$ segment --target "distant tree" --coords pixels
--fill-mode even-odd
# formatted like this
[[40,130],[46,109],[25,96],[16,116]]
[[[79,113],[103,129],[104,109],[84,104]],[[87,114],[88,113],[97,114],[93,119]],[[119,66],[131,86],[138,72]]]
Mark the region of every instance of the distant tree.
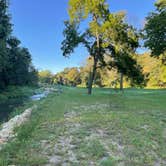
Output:
[[39,82],[41,83],[45,83],[49,84],[53,83],[53,77],[52,73],[48,70],[42,70],[44,71],[40,71],[38,72],[39,78]]
[[78,68],[77,67],[74,67],[70,68],[66,68],[62,71],[58,73],[54,76],[54,83],[61,84],[68,86],[76,86],[80,84],[81,83],[80,72]]
[[79,72],[77,68],[71,68],[66,75],[66,79],[69,81],[72,86],[76,86],[76,85],[80,84],[81,80],[80,81],[80,76]]
[[160,55],[163,56],[163,62],[166,62],[166,1],[164,0],[158,0],[155,5],[156,7],[156,12],[154,12],[150,13],[148,17],[146,18],[146,22],[144,30],[145,32],[145,47],[149,48],[152,52],[151,56],[159,57]]
[[[113,57],[109,56],[105,56],[105,61],[109,66],[113,66],[112,67],[111,71],[107,66],[97,68],[94,80],[94,82],[93,86],[102,87],[106,87],[119,88],[121,83],[120,78],[121,80],[120,75],[121,75],[120,71],[123,71],[123,85],[125,88],[130,87],[147,86],[145,87],[152,88],[162,88],[166,87],[166,65],[162,64],[161,60],[150,56],[150,53],[143,53],[145,54],[129,55],[116,55],[116,58],[113,60],[108,60]],[[54,83],[60,83],[67,86],[73,86],[73,85],[82,87],[86,87],[88,86],[89,74],[93,66],[93,60],[91,56],[90,56],[79,69],[74,67],[74,71],[73,73],[73,68],[66,68],[62,71],[53,76]],[[110,65],[109,64],[109,62],[113,62]],[[139,72],[142,71],[143,75]],[[119,56],[123,56],[123,58],[121,57]],[[145,76],[145,78],[143,77],[141,76]],[[76,73],[78,74],[73,74]],[[72,79],[75,78],[77,79]],[[145,80],[142,79],[144,78]]]
[[138,63],[143,69],[143,73],[145,76],[145,80],[147,85],[146,86],[150,88],[152,88],[166,87],[166,65],[162,63],[163,62],[159,59],[154,58],[156,57],[152,57],[150,53],[146,53],[136,56],[136,59]]
[[89,75],[91,68],[90,68],[85,65],[81,67],[80,68],[80,73],[81,85],[82,87],[86,87],[87,89],[88,85]]

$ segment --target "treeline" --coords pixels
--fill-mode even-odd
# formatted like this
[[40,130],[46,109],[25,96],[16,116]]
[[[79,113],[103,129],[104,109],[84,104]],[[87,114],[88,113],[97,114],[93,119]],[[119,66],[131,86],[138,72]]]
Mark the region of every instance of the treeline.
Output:
[[[39,72],[39,79],[41,83],[54,84],[61,84],[67,86],[69,86],[88,87],[89,76],[92,69],[93,62],[91,58],[88,58],[85,65],[81,67],[79,67],[65,68],[63,71],[56,74],[52,74],[51,72],[47,70]],[[143,83],[139,85],[141,87],[154,88],[166,88],[166,66],[163,64],[161,59],[157,59],[151,56],[150,57],[150,53],[143,53],[145,54],[135,55],[135,58],[138,64],[142,67],[142,71],[144,76],[144,81]],[[107,67],[102,67],[104,68],[99,68],[97,69],[94,81],[94,85],[92,86],[98,87],[102,87],[119,88],[120,86],[121,78],[121,74],[115,69],[111,69]],[[132,78],[125,76],[123,76],[123,87],[127,88],[130,87],[138,87],[138,85],[133,82]]]
[[16,37],[12,36],[12,26],[10,14],[8,12],[9,5],[8,0],[0,0],[0,89],[3,89],[10,85],[20,85],[18,86],[27,85],[36,85],[38,81],[38,75],[37,71],[32,64],[31,55],[27,48],[20,46],[21,43]]

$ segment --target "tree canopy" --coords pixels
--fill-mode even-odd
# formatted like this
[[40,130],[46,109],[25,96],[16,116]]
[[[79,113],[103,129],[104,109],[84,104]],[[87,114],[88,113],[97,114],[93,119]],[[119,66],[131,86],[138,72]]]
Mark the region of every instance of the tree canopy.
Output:
[[[65,22],[65,26],[64,35],[65,38],[62,44],[63,55],[68,55],[73,53],[75,47],[77,47],[81,42],[88,50],[90,55],[93,59],[93,66],[90,72],[89,76],[88,93],[91,94],[92,85],[95,77],[96,71],[98,67],[106,65],[105,60],[105,56],[110,56],[111,61],[107,64],[111,68],[116,67],[120,73],[128,74],[135,79],[136,75],[140,75],[141,71],[134,60],[131,60],[132,58],[131,54],[133,54],[138,46],[138,36],[134,28],[130,26],[124,21],[125,16],[124,12],[110,13],[108,5],[105,0],[88,0],[84,1],[78,0],[69,0],[69,11],[70,21]],[[88,24],[87,28],[81,33],[79,27],[83,20],[87,20]],[[130,64],[133,63],[130,67],[130,69],[127,69],[128,65],[125,65],[126,60],[130,60]],[[133,67],[136,74],[131,75],[131,71]]]
[[0,89],[2,89],[10,85],[36,85],[38,80],[37,75],[37,71],[33,66],[31,60],[31,55],[28,49],[20,46],[21,42],[17,38],[12,36],[12,27],[11,20],[10,16],[8,12],[8,0],[0,0]]
[[146,22],[144,30],[145,30],[145,47],[149,48],[152,52],[152,56],[159,57],[157,56],[164,55],[164,60],[166,56],[165,54],[166,54],[165,50],[166,52],[166,1],[164,0],[158,0],[155,5],[156,5],[156,10],[155,12],[151,12],[147,18],[146,17]]

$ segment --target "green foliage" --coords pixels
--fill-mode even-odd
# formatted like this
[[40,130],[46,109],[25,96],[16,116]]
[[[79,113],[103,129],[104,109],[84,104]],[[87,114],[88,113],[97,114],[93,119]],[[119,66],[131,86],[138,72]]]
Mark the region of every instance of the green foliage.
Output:
[[0,88],[5,86],[5,81],[4,74],[5,68],[7,65],[8,58],[7,53],[7,47],[6,45],[7,41],[7,37],[8,39],[10,32],[11,34],[11,30],[10,17],[7,11],[8,5],[8,4],[7,0],[0,0]]
[[37,72],[35,68],[33,66],[31,62],[31,55],[27,48],[21,47],[20,48],[20,43],[21,43],[17,38],[12,36],[12,26],[10,22],[11,19],[8,13],[8,1],[6,0],[0,0],[0,89],[3,89],[10,85],[36,85],[38,80],[37,76]]
[[[86,1],[78,0],[69,0],[69,10],[68,8],[69,13],[70,21],[65,22],[65,26],[64,34],[65,38],[62,43],[62,47],[63,55],[69,54],[73,52],[75,47],[76,47],[81,43],[85,45],[89,52],[89,55],[92,56],[93,62],[92,68],[89,72],[88,93],[91,94],[92,87],[95,77],[97,68],[106,65],[105,60],[105,55],[110,56],[111,61],[107,64],[110,68],[114,67],[120,72],[125,74],[132,78],[136,83],[143,83],[143,77],[141,74],[141,70],[136,63],[132,58],[131,54],[133,54],[138,46],[138,36],[134,28],[130,26],[124,21],[125,15],[123,12],[115,13],[114,14],[110,13],[108,5],[105,0],[84,0]],[[78,32],[80,24],[84,20],[88,20],[87,29],[82,32],[83,33]],[[130,59],[130,65],[128,70],[128,65],[126,65]],[[134,73],[133,75],[131,71],[133,67]],[[124,56],[118,56],[122,54]],[[98,84],[102,84],[99,81]],[[111,65],[114,64],[114,66]]]
[[105,150],[104,148],[98,140],[91,140],[93,141],[88,141],[90,142],[86,145],[82,145],[83,147],[82,146],[82,151],[87,154],[88,154],[88,156],[93,158],[93,157],[97,159],[99,159],[105,156],[106,155]]
[[[81,83],[80,72],[78,68],[74,67],[72,68],[66,68],[61,72],[57,73],[53,78],[54,79],[54,83],[59,84],[59,83],[64,85],[71,86],[76,86],[80,84]],[[61,78],[61,82],[60,80]]]
[[158,0],[156,4],[157,10],[156,12],[152,12],[146,19],[146,22],[144,30],[145,30],[145,47],[149,48],[152,52],[152,55],[157,57],[161,55],[161,54],[165,54],[166,48],[166,28],[165,30],[166,24],[166,1],[164,0]]
[[116,160],[112,158],[108,158],[106,159],[102,161],[101,161],[100,165],[103,166],[115,166],[117,162],[116,161]]
[[9,48],[9,65],[6,69],[6,75],[8,82],[9,85],[23,85],[28,84],[30,80],[29,75],[30,71],[29,68],[31,64],[31,56],[28,50],[29,49],[24,48],[20,48],[19,46],[20,42],[17,38],[13,37],[8,40]]
[[65,38],[66,39],[62,42],[62,46],[61,48],[63,51],[63,56],[67,56],[72,53],[74,52],[74,48],[78,46],[78,45],[81,41],[81,36],[80,38],[78,31],[77,33],[78,28],[76,24],[75,23],[71,24],[70,22],[66,21],[63,23],[65,24],[65,28],[63,32],[63,34]]
[[87,19],[88,16],[93,16],[95,15],[100,18],[103,19],[103,17],[106,17],[108,12],[108,5],[105,0],[82,0],[84,1],[80,0],[69,0],[69,14],[71,22],[76,21],[76,22],[78,21],[82,21],[83,19]]
[[131,26],[130,26],[124,21],[125,17],[125,13],[123,12],[117,12],[119,13],[111,14],[109,15],[109,19],[104,23],[103,27],[103,32],[104,44],[107,50],[107,56],[109,56],[109,58],[106,63],[107,64],[109,68],[114,68],[120,73],[128,77],[132,80],[133,84],[141,85],[144,81],[144,76],[143,76],[141,68],[137,63],[133,56],[137,47],[139,46],[138,39],[139,41],[139,36],[135,29]]
[[[123,71],[124,75],[124,79],[123,84],[124,84],[124,88],[133,87],[159,88],[163,88],[166,87],[166,68],[164,64],[162,64],[162,59],[157,59],[153,57],[151,57],[149,53],[147,53],[143,54],[133,55],[133,57],[131,57],[127,55],[119,55],[114,63],[118,63],[110,70],[107,66],[103,67],[99,67],[97,68],[93,86],[96,87],[106,87],[119,88],[120,84],[120,71]],[[72,86],[87,87],[88,85],[89,75],[93,67],[93,61],[92,57],[89,57],[86,61],[84,65],[78,68],[74,67],[75,68],[67,68],[60,72],[52,76],[52,78],[53,82],[57,84],[61,77],[61,82],[63,85]],[[108,64],[110,60],[109,60],[107,56],[105,58],[106,63]],[[112,62],[110,65],[113,66]]]
[[159,11],[165,10],[166,8],[166,1],[164,0],[157,0],[157,3],[156,1],[155,5]]
[[5,90],[1,91],[0,92],[1,92],[0,95],[0,103],[2,103],[8,100],[9,99],[18,98],[22,98],[27,97],[33,94],[34,93],[34,89],[32,87],[24,86],[20,87],[22,86],[8,86]]
[[146,87],[152,88],[156,88],[158,87],[162,88],[166,87],[166,67],[162,62],[162,58],[158,59],[157,59],[153,57],[148,53],[143,53],[145,54],[139,55],[136,58],[136,59],[138,63],[142,68],[143,70],[143,74],[145,75],[146,85],[147,83]]
[[44,71],[40,71],[38,74],[39,78],[39,82],[42,83],[51,84],[53,81],[52,76],[53,78],[53,74],[48,70],[42,70]]
[[70,85],[75,86],[79,84],[81,80],[80,79],[79,72],[77,68],[71,68],[66,74],[66,78],[69,82],[69,84],[72,84]]
[[121,53],[117,56],[115,57],[113,62],[115,66],[116,68],[117,66],[117,70],[125,75],[129,78],[130,78],[132,82],[131,83],[132,85],[136,84],[134,85],[140,85],[138,86],[144,85],[144,75],[142,73],[142,69],[140,65],[138,65],[137,61],[130,55],[129,54],[125,52],[126,53]]

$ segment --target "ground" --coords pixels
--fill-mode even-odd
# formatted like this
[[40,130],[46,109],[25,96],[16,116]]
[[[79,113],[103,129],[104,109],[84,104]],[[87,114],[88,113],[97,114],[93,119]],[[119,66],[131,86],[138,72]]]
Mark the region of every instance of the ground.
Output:
[[28,122],[20,128],[16,129],[17,137],[11,142],[4,147],[0,154],[0,165],[33,166],[55,166],[53,165],[62,166],[126,166],[162,166],[166,165],[166,90],[127,90],[123,93],[119,93],[109,89],[94,89],[94,93],[91,97],[86,94],[86,89],[80,88],[64,88],[62,95],[52,94],[36,103],[38,107],[33,113],[29,122]]

